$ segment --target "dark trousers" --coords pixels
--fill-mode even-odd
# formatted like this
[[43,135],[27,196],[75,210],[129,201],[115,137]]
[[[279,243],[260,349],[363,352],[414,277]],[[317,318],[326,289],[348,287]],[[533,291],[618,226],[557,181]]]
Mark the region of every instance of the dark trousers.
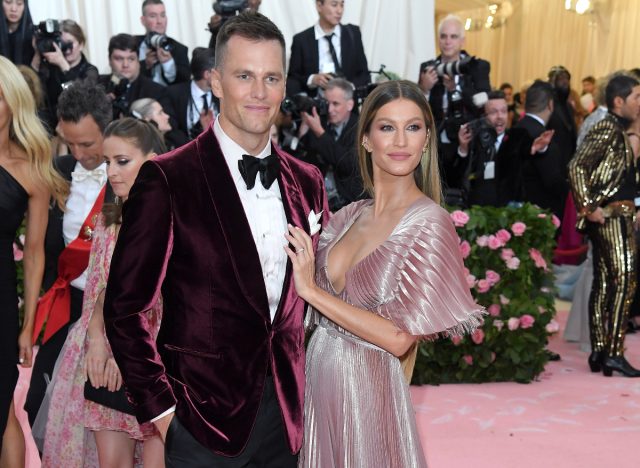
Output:
[[46,343],[40,346],[34,363],[29,387],[24,407],[25,411],[27,412],[30,424],[32,427],[39,410],[46,391],[48,381],[51,379],[56,361],[67,337],[70,326],[78,320],[82,313],[83,291],[77,288],[71,287],[71,297],[70,322],[53,335]]
[[243,452],[235,457],[227,457],[216,454],[201,445],[175,417],[172,420],[167,433],[165,444],[165,463],[167,468],[296,468],[298,456],[290,453],[288,446],[280,409],[275,392],[272,377],[267,377],[264,391],[255,423],[247,444]]

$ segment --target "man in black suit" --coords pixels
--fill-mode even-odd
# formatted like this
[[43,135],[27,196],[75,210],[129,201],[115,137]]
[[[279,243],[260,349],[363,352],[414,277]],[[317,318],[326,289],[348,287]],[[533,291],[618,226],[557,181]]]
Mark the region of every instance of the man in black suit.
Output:
[[306,149],[316,154],[325,175],[325,180],[333,178],[335,189],[331,194],[331,184],[326,184],[331,211],[335,211],[348,204],[365,196],[362,180],[360,174],[355,142],[357,129],[358,118],[354,113],[353,84],[342,78],[334,78],[328,82],[324,92],[328,104],[327,123],[323,123],[315,107],[310,114],[305,112],[301,113],[303,123],[301,127],[302,141]]
[[219,99],[213,95],[211,88],[211,77],[215,64],[215,51],[211,49],[198,47],[194,49],[191,64],[191,72],[194,77],[191,81],[174,85],[168,87],[165,98],[161,104],[166,113],[170,116],[172,129],[166,136],[167,141],[174,147],[179,147],[198,136],[202,131],[208,127],[219,111]]
[[[523,166],[523,178],[524,200],[535,204],[543,208],[551,210],[558,218],[562,219],[565,200],[568,190],[568,184],[566,176],[566,166],[555,140],[555,133],[546,150],[526,160]],[[554,91],[550,84],[539,80],[533,83],[526,92],[525,115],[515,127],[524,129],[528,132],[531,138],[536,138],[543,134],[547,131],[547,125],[554,109]]]
[[335,77],[344,77],[356,87],[367,85],[371,81],[359,27],[351,24],[340,25],[344,9],[344,0],[316,0],[316,6],[319,17],[318,23],[293,37],[287,81],[287,95],[292,96],[299,93],[305,93],[312,97],[318,93],[318,89],[324,89],[329,81]]
[[464,186],[468,197],[468,205],[504,206],[511,201],[523,201],[524,197],[522,186],[522,164],[534,154],[545,149],[549,145],[552,132],[543,133],[534,140],[524,128],[507,129],[508,117],[508,104],[503,91],[495,91],[488,94],[488,99],[484,106],[485,117],[481,125],[465,124],[460,128],[459,137],[458,155],[466,161],[465,182]]
[[[190,75],[188,53],[188,48],[174,39],[166,36],[167,24],[166,10],[162,0],[144,0],[142,7],[142,15],[140,19],[146,31],[146,36],[136,36],[139,46],[138,50],[142,74],[157,83],[165,86],[189,81]],[[166,37],[166,46],[151,47],[145,39],[155,34]]]
[[110,39],[108,48],[109,54],[109,64],[113,73],[106,75],[100,75],[99,82],[106,90],[108,98],[112,101],[114,118],[115,119],[128,113],[130,104],[140,98],[152,98],[158,101],[163,99],[165,92],[165,88],[140,74],[140,64],[138,60],[137,41],[132,35],[122,33],[114,36]]
[[[61,285],[55,284],[61,267],[58,260],[63,250],[77,238],[81,238],[83,242],[91,242],[90,231],[85,227],[95,222],[89,214],[97,202],[107,180],[103,149],[103,131],[111,120],[112,114],[111,106],[102,88],[87,82],[78,82],[64,90],[59,98],[57,110],[59,122],[58,130],[72,154],[55,158],[55,165],[60,174],[71,183],[64,213],[54,204],[50,210],[45,243],[45,270],[43,280],[43,288],[48,291]],[[65,341],[70,325],[80,318],[88,261],[88,250],[85,261],[77,270],[83,272],[63,286],[69,288],[71,297],[70,308],[65,311],[69,317],[69,322],[53,334],[40,348],[35,360],[25,406],[31,424],[33,424],[46,390],[46,382],[51,378],[56,360]],[[61,310],[54,306],[50,311],[49,322]],[[37,316],[42,313],[39,306]]]
[[[568,70],[562,66],[553,66],[548,73],[549,82],[554,90],[554,109],[547,126],[555,131],[554,140],[560,152],[560,155],[566,167],[576,151],[577,131],[575,121],[573,107],[569,104],[570,90],[571,92],[570,83],[571,76]],[[564,169],[568,178],[568,169]]]

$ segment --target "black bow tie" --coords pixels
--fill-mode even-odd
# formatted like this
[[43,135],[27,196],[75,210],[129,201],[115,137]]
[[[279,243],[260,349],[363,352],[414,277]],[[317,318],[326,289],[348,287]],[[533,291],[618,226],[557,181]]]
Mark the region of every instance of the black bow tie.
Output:
[[278,176],[280,168],[280,163],[278,157],[275,155],[271,155],[261,159],[250,155],[243,155],[241,161],[238,161],[238,168],[246,184],[248,190],[253,189],[257,173],[260,172],[260,180],[265,189],[269,189]]

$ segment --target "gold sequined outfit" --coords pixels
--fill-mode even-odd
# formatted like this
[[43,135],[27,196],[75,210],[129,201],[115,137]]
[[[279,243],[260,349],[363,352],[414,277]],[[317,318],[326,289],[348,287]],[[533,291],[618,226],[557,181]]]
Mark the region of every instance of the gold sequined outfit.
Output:
[[[593,257],[594,279],[589,302],[589,320],[592,351],[602,352],[611,357],[623,356],[625,328],[636,285],[636,244],[634,238],[635,208],[631,197],[621,197],[622,187],[631,188],[634,195],[638,182],[638,171],[630,145],[622,124],[615,115],[609,114],[590,130],[569,165],[569,178],[578,214],[577,228],[587,234],[593,244]],[[585,216],[601,207],[605,216],[604,224],[589,222]]]

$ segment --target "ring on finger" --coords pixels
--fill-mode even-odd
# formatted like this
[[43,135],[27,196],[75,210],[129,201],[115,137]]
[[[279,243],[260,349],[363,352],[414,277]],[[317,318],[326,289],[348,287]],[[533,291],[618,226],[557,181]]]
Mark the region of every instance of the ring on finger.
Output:
[[305,248],[300,248],[296,250],[296,254],[299,254],[304,252],[305,250]]

